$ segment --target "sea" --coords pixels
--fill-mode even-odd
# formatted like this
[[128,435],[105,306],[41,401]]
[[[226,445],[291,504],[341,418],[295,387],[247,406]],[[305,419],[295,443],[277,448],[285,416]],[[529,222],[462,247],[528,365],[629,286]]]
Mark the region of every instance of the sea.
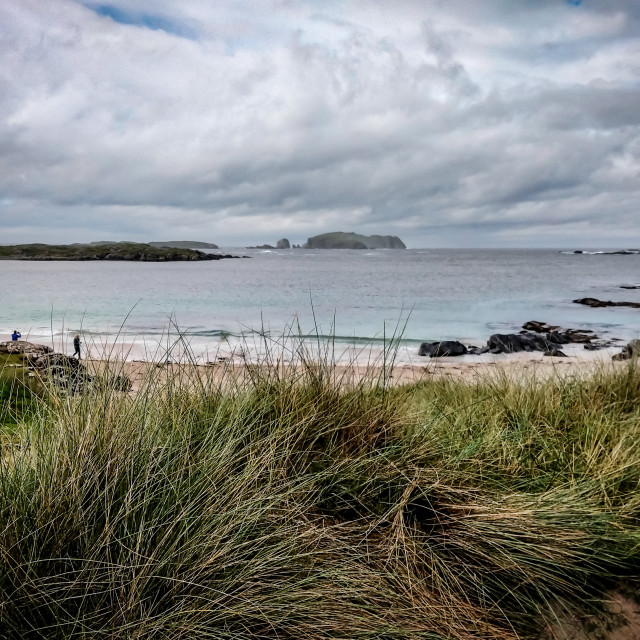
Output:
[[392,349],[396,362],[419,363],[418,348],[422,341],[459,340],[469,345],[483,346],[491,334],[517,332],[526,321],[536,320],[566,328],[590,329],[603,339],[617,340],[621,346],[632,338],[640,338],[640,309],[619,307],[593,308],[571,302],[582,297],[640,302],[640,289],[624,289],[620,286],[640,285],[640,254],[623,255],[600,252],[575,253],[571,250],[487,250],[419,249],[397,250],[270,250],[226,248],[219,251],[243,257],[214,261],[162,263],[1,261],[2,301],[0,308],[0,340],[8,340],[15,328],[29,341],[49,344],[60,351],[73,353],[73,335],[81,334],[84,356],[120,358],[130,360],[258,361],[265,357],[294,362],[302,353],[328,356],[337,361],[370,360]]

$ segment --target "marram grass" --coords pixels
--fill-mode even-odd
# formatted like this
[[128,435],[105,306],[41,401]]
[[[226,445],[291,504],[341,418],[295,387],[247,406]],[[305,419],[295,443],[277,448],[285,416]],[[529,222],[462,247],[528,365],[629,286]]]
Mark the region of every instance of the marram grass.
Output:
[[556,379],[518,383],[498,377],[469,384],[433,379],[408,387],[388,388],[374,371],[357,385],[346,385],[328,359],[326,364],[303,361],[297,368],[254,367],[245,383],[177,374],[162,384],[152,376],[132,395],[103,385],[86,385],[81,395],[49,389],[4,443],[0,465],[0,638],[253,639],[502,639],[538,636],[565,614],[595,613],[607,589],[637,576],[640,557],[640,371],[633,365],[580,380]]

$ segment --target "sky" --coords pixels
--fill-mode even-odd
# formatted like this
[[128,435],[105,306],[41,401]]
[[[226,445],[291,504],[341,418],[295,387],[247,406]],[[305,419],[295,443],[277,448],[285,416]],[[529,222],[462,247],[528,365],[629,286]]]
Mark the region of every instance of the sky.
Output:
[[462,247],[637,248],[640,244],[640,3],[636,0],[215,0],[46,0],[0,0],[0,244],[35,242],[62,243],[108,240],[200,240],[230,246],[271,243],[285,236],[294,244],[329,230],[398,235],[408,247]]

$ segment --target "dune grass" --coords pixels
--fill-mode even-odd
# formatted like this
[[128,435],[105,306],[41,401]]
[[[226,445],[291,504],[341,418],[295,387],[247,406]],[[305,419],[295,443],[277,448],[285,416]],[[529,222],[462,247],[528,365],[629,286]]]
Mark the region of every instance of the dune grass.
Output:
[[432,379],[407,387],[387,388],[378,369],[355,385],[345,385],[330,361],[318,364],[302,358],[298,368],[254,367],[246,382],[177,374],[164,383],[150,376],[134,395],[103,385],[86,385],[81,395],[50,388],[17,426],[11,446],[5,444],[0,461],[0,638],[186,638],[503,639],[538,636],[566,613],[597,614],[607,590],[638,575],[640,556],[640,371],[634,362],[622,370],[602,371],[587,379],[518,382],[497,376],[472,384]]

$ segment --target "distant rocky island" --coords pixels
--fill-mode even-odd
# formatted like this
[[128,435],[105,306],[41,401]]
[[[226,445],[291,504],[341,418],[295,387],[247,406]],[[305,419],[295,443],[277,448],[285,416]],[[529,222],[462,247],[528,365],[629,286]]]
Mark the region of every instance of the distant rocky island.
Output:
[[257,249],[272,250],[279,249],[277,250],[286,249],[290,249],[291,247],[289,240],[287,238],[283,238],[278,240],[275,246],[267,244],[245,247],[248,249]]
[[38,243],[30,244],[0,246],[0,259],[21,260],[64,261],[79,261],[102,260],[151,262],[218,260],[226,258],[237,258],[237,256],[207,253],[195,249],[178,247],[174,248],[152,244],[125,242],[110,243],[106,242],[97,242],[88,244],[52,245]]
[[159,248],[179,248],[202,249],[219,249],[218,245],[211,243],[195,241],[160,241],[156,242],[149,242],[148,245]]
[[376,235],[366,236],[350,232],[331,232],[308,238],[307,242],[303,246],[303,248],[320,249],[406,249],[405,244],[396,236],[384,235],[386,236]]

